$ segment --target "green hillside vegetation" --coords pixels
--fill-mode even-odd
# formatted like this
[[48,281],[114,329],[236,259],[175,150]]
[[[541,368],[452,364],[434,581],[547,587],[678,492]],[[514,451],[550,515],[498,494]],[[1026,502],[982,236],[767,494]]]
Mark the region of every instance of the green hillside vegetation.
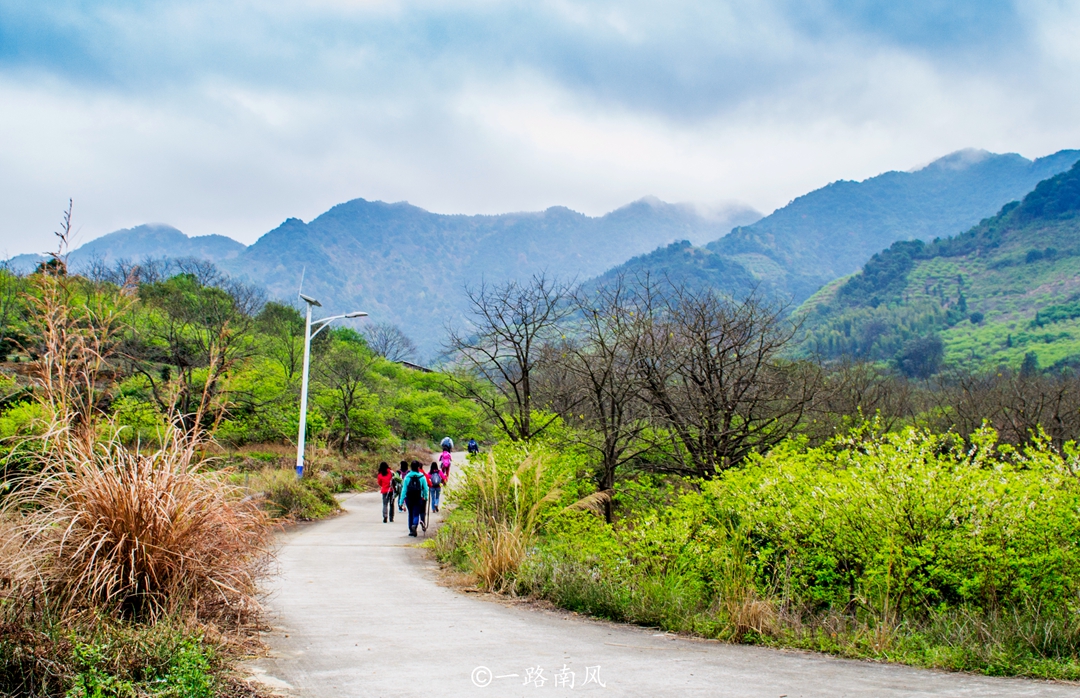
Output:
[[638,256],[592,280],[589,285],[602,285],[610,282],[621,274],[638,275],[648,274],[660,278],[667,278],[692,288],[710,288],[718,286],[735,290],[743,294],[755,286],[758,276],[744,265],[724,257],[706,248],[693,246],[689,241],[683,240],[658,249],[646,255]]
[[1020,202],[1011,203],[964,234],[927,243],[919,241],[899,242],[871,258],[861,272],[816,294],[799,311],[806,330],[800,351],[829,359],[847,356],[876,361],[890,361],[911,375],[932,373],[941,366],[992,367],[1001,364],[1017,367],[1058,367],[1080,363],[1080,168],[1076,167],[1042,182]]
[[[85,298],[124,307],[122,332],[116,338],[116,353],[96,398],[125,444],[154,444],[172,420],[205,432],[217,446],[253,467],[271,463],[290,468],[289,444],[296,443],[303,350],[304,318],[295,307],[265,300],[260,290],[232,280],[208,263],[186,262],[174,264],[168,277],[130,287],[73,276],[69,284]],[[337,469],[355,470],[380,454],[390,457],[406,448],[424,448],[449,433],[485,436],[481,413],[474,403],[457,397],[458,382],[446,373],[417,371],[375,354],[361,334],[348,327],[332,326],[313,340],[308,428],[313,458]],[[37,407],[33,363],[47,352],[35,330],[34,303],[41,274],[22,277],[0,270],[0,346],[6,399],[0,404],[0,437],[11,439],[32,432],[42,415]],[[5,473],[18,466],[21,460],[9,458]],[[280,454],[276,456],[248,458],[247,453]]]

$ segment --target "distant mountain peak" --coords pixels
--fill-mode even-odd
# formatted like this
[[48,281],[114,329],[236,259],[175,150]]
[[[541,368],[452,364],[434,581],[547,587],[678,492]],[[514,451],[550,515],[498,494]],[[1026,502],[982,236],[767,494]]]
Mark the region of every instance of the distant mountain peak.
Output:
[[221,261],[235,258],[246,249],[245,245],[229,237],[214,234],[190,237],[175,227],[160,223],[152,223],[115,231],[89,241],[71,253],[71,261],[77,265],[90,260],[99,260],[109,263],[122,259],[137,261],[149,258],[178,257],[192,257],[216,261]]
[[1003,157],[983,149],[967,148],[951,153],[933,161],[924,167],[916,168],[913,172],[924,170],[963,170],[983,162],[994,157]]

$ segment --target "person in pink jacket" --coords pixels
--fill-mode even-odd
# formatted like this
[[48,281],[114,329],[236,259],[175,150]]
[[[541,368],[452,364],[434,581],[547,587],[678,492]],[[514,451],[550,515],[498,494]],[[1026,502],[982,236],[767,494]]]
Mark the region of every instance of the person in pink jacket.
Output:
[[452,456],[450,451],[444,451],[441,453],[440,460],[440,468],[443,482],[445,483],[448,479],[449,474],[452,461]]

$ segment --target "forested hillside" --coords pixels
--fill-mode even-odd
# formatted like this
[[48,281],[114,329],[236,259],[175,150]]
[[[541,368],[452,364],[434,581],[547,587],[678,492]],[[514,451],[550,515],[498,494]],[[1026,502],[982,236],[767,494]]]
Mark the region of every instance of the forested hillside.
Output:
[[828,286],[804,304],[804,351],[830,359],[845,355],[867,360],[890,361],[910,375],[929,375],[945,364],[988,365],[1003,363],[1028,369],[1078,363],[1080,352],[1080,164],[1041,183],[1019,203],[1014,202],[962,235],[926,243],[919,241],[899,242],[873,257],[858,274]]

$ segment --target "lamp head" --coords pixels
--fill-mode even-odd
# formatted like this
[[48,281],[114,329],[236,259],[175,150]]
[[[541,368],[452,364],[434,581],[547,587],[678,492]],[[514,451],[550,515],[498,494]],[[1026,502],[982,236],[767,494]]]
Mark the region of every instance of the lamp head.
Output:
[[356,311],[345,314],[345,318],[354,318],[367,317],[369,313],[359,311]]
[[301,299],[310,305],[318,307],[321,307],[321,303],[315,299],[301,293],[298,294]]

